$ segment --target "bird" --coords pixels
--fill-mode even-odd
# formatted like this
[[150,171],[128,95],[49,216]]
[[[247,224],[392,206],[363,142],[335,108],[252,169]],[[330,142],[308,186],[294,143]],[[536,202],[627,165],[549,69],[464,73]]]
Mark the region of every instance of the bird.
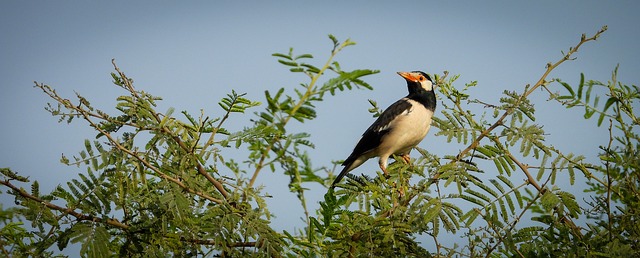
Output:
[[389,106],[366,130],[347,159],[342,163],[344,167],[332,184],[331,189],[348,173],[373,157],[379,157],[379,165],[385,176],[388,177],[387,166],[388,158],[393,155],[398,155],[409,164],[410,159],[409,152],[424,139],[430,129],[437,102],[434,90],[435,85],[430,76],[422,71],[414,71],[410,72],[396,72],[407,81],[408,95]]

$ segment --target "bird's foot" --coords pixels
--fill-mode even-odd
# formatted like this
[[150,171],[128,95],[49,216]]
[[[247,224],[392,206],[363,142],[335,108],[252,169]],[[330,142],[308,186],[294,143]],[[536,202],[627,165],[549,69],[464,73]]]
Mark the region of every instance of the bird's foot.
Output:
[[408,164],[411,164],[410,159],[410,155],[408,154],[404,154],[401,156],[404,161]]
[[383,164],[380,164],[380,167],[383,173],[385,178],[388,179],[390,177],[388,172],[386,168]]

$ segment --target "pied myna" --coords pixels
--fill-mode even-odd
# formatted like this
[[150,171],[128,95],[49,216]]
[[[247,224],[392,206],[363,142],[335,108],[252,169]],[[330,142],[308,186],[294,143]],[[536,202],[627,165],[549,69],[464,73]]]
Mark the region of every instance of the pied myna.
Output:
[[401,156],[408,164],[410,160],[409,152],[423,140],[430,128],[431,122],[436,106],[436,97],[434,91],[434,84],[429,75],[420,71],[412,72],[398,72],[406,81],[409,94],[405,97],[397,101],[387,108],[364,133],[351,154],[342,164],[344,168],[332,183],[332,188],[349,172],[362,164],[370,158],[379,157],[379,167],[387,177],[387,162],[389,157],[393,155]]

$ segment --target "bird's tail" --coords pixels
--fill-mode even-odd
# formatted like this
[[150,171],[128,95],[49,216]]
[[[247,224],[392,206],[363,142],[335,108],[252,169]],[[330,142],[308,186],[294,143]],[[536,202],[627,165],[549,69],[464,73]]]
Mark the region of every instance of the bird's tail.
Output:
[[[331,188],[334,188],[336,184],[340,182],[343,177],[346,176],[347,172],[348,174],[350,170],[349,169],[351,165],[352,164],[344,164],[345,166],[337,177],[336,177],[331,186]],[[352,163],[351,161],[350,163]]]
[[350,156],[345,160],[342,164],[344,167],[340,173],[335,179],[330,188],[334,188],[336,184],[340,182],[343,177],[352,170],[361,165],[364,161],[358,158],[357,158]]

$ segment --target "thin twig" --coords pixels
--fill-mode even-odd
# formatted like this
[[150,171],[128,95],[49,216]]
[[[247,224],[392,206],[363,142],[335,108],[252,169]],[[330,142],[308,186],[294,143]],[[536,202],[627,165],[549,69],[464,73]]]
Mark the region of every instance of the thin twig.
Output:
[[527,183],[532,185],[541,194],[543,194],[545,190],[541,188],[541,187],[534,178],[529,171],[529,167],[526,165],[522,163],[510,152],[506,151],[507,156],[516,164],[525,175],[527,179]]
[[[607,218],[608,228],[608,233],[609,241],[612,241],[613,237],[612,236],[612,226],[613,220],[611,210],[611,201],[612,183],[612,179],[610,173],[610,163],[607,157],[605,164],[605,170],[607,178],[607,183],[606,190],[607,188],[606,197]],[[607,155],[609,155],[611,151],[611,147],[614,140],[612,130],[612,121],[610,118],[610,124],[608,129],[609,131],[609,140],[608,145],[606,151]]]

